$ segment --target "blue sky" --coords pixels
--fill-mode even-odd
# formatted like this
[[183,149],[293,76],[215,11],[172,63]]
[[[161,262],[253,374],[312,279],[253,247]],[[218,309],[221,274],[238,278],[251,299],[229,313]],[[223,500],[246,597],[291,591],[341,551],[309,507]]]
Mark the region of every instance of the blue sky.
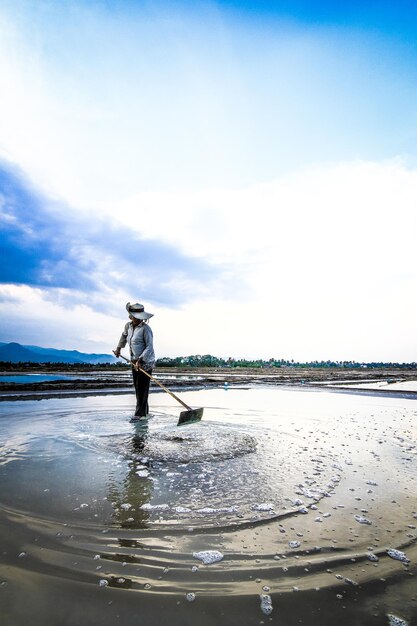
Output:
[[[120,333],[126,300],[143,301],[155,314],[153,322],[159,356],[210,352],[224,356],[415,361],[416,264],[414,257],[417,109],[417,9],[412,3],[248,2],[44,2],[4,0],[0,5],[0,221],[3,260],[0,276],[1,339],[90,351],[109,351]],[[58,320],[67,319],[64,337]]]

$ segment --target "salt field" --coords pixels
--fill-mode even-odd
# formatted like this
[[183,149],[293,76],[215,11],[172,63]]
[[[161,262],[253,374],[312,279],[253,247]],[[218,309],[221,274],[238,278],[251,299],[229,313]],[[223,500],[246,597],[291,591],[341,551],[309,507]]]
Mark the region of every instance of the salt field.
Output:
[[151,418],[138,425],[130,424],[134,394],[0,403],[0,523],[1,527],[0,600],[5,624],[155,624],[164,619],[179,625],[290,624],[324,625],[413,624],[417,622],[416,544],[417,532],[417,404],[415,399],[342,393],[324,390],[261,387],[181,392],[181,397],[193,407],[205,406],[203,422],[176,428],[180,408],[167,394],[151,394]]

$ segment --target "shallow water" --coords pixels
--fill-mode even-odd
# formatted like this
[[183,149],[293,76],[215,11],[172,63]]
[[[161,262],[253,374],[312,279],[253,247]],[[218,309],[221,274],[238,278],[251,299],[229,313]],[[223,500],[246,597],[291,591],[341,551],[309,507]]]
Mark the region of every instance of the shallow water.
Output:
[[6,375],[2,374],[0,377],[0,383],[14,383],[23,384],[45,382],[55,381],[62,380],[74,380],[87,377],[83,376],[74,376],[66,374],[26,374]]
[[[133,395],[3,403],[0,407],[0,524],[1,528],[0,601],[7,624],[153,624],[166,617],[175,624],[257,624],[271,621],[280,624],[387,624],[390,613],[414,623],[417,619],[416,547],[417,497],[415,486],[417,455],[417,405],[414,400],[267,387],[251,389],[210,390],[180,394],[189,405],[206,407],[202,423],[176,428],[176,419],[181,409],[166,394],[154,394],[151,399],[152,419],[136,426],[129,423],[133,405]],[[410,564],[388,556],[388,549],[403,551]],[[194,555],[220,553],[215,562],[206,563]]]

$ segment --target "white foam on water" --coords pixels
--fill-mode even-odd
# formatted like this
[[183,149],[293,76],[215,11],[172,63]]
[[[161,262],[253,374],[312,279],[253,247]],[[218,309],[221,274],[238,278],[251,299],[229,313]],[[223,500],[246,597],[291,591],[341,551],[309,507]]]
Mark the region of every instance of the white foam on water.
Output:
[[407,557],[405,553],[396,549],[389,549],[388,551],[387,549],[387,554],[393,559],[398,560],[405,563],[409,563],[411,561]]
[[178,506],[174,508],[174,511],[179,514],[184,513],[190,513],[191,511],[191,509],[187,507]]
[[239,511],[239,506],[231,506],[229,507],[222,507],[218,508],[206,507],[199,509],[198,508],[196,512],[200,514],[207,515],[212,515],[220,513],[235,513]]
[[405,620],[393,614],[387,614],[387,615],[389,622],[389,626],[409,626],[408,622]]
[[210,564],[221,561],[225,557],[220,551],[212,550],[207,551],[193,552],[193,557],[201,561],[205,564]]
[[146,503],[140,506],[141,509],[147,511],[164,511],[169,509],[169,505],[167,504],[161,504],[151,505],[150,503]]
[[269,615],[273,612],[272,600],[269,594],[260,594],[260,598],[261,602],[260,607],[261,605],[261,610],[265,615]]
[[261,503],[259,504],[255,504],[252,506],[252,510],[266,512],[275,510],[274,509],[274,505],[271,503]]
[[372,522],[368,519],[363,516],[358,515],[354,515],[354,518],[358,523],[368,525],[372,525]]

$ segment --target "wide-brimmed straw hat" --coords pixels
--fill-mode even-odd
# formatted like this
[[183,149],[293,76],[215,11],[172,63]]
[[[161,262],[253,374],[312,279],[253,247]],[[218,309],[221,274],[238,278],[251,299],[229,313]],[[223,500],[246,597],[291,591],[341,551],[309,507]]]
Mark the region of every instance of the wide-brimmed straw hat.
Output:
[[129,301],[126,305],[126,309],[129,315],[141,320],[146,320],[152,317],[154,315],[153,314],[146,312],[143,305],[139,303],[131,304]]

